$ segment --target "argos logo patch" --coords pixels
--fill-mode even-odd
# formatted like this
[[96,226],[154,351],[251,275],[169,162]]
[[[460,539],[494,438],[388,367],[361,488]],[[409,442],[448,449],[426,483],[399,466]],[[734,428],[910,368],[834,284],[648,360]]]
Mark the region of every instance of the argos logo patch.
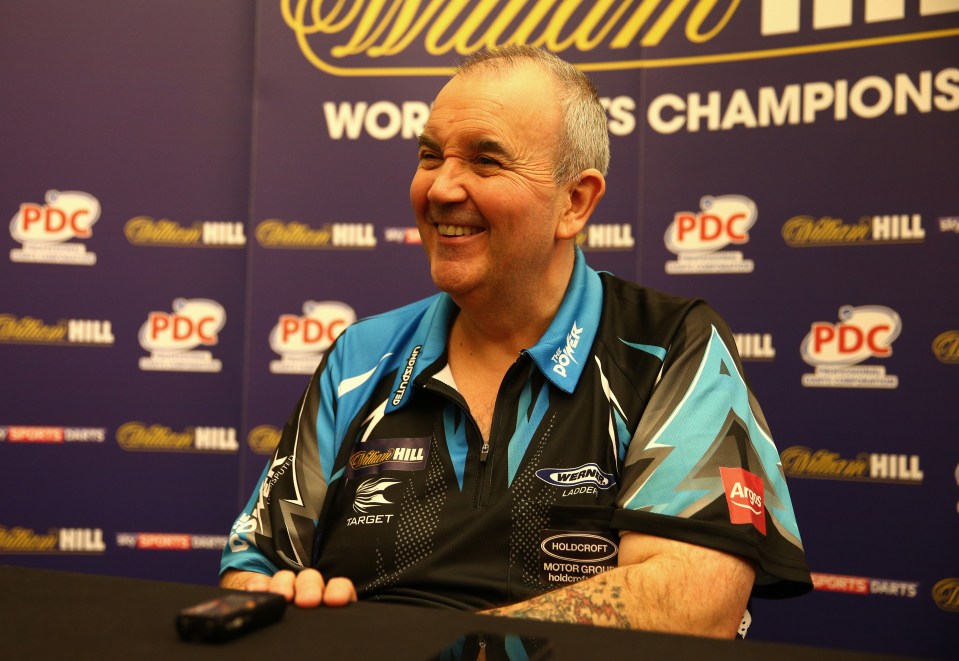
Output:
[[760,477],[744,469],[720,467],[720,472],[730,513],[730,521],[735,524],[750,523],[762,534],[766,534],[765,511],[763,502],[764,496],[763,484]]

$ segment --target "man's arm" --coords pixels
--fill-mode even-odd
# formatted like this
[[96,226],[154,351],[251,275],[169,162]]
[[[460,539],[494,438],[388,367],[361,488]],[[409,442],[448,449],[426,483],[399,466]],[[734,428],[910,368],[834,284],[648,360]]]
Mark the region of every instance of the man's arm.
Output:
[[753,585],[755,570],[749,561],[723,552],[673,540],[628,531],[621,538],[618,567],[585,580],[512,605],[481,611],[486,614],[543,620],[731,638],[736,635]]

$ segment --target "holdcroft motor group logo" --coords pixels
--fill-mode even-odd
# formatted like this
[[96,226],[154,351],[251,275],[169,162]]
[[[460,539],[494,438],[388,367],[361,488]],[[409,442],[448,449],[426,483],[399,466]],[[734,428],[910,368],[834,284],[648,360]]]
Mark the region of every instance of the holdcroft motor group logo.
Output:
[[901,332],[902,325],[899,315],[888,307],[874,305],[855,307],[846,305],[839,309],[839,323],[820,321],[811,324],[811,329],[802,342],[800,350],[803,361],[815,367],[815,373],[802,375],[803,387],[862,388],[878,388],[891,389],[898,387],[898,376],[886,374],[885,367],[877,365],[859,365],[862,361],[872,358],[889,358],[892,354],[892,345]]
[[878,245],[894,243],[918,243],[924,241],[925,235],[920,214],[905,214],[903,215],[879,215],[862,217],[857,224],[846,224],[842,219],[831,217],[814,218],[810,216],[797,216],[784,223],[781,234],[784,240],[790,247],[809,247],[851,245]]
[[572,583],[603,572],[615,566],[618,549],[616,542],[610,537],[595,533],[585,532],[571,532],[552,530],[542,530],[541,535],[540,551],[541,567],[541,580],[550,583]]
[[275,219],[269,219],[258,224],[255,229],[255,235],[258,242],[263,248],[272,249],[373,249],[378,244],[373,223],[331,223],[317,229],[305,223],[296,221],[287,222]]
[[[950,36],[955,30],[888,36],[890,22],[905,20],[905,11],[889,13],[888,8],[866,10],[865,25],[854,25],[853,12],[843,13],[843,3],[814,3],[812,29],[802,26],[799,0],[761,3],[758,11],[742,11],[741,2],[718,3],[714,0],[683,0],[630,2],[574,3],[558,3],[554,0],[467,3],[409,0],[367,3],[357,1],[330,3],[319,0],[281,0],[280,11],[303,56],[315,67],[328,74],[343,76],[400,75],[450,75],[450,66],[436,66],[434,58],[452,53],[465,55],[481,49],[509,43],[524,43],[561,53],[572,48],[588,55],[581,68],[594,71],[689,65],[797,55],[814,50],[826,40],[834,50]],[[664,42],[676,49],[676,41],[685,38],[680,57],[655,59],[655,48]],[[918,13],[923,17],[956,11],[954,6],[923,2]],[[654,54],[642,60],[625,59],[623,51],[638,46]],[[709,44],[709,55],[695,49],[705,43]],[[588,5],[588,11],[573,11],[579,3]],[[782,35],[789,35],[788,50],[783,49]],[[723,34],[731,24],[739,24],[729,36]],[[402,60],[403,66],[390,63],[391,56]],[[829,27],[829,37],[814,33]],[[869,29],[871,23],[879,23],[879,29]],[[911,21],[902,31],[915,28]],[[851,27],[858,28],[853,36],[848,33]]]
[[96,254],[88,251],[83,243],[67,243],[73,239],[87,240],[92,236],[92,227],[99,219],[101,208],[98,199],[86,192],[48,190],[45,195],[45,204],[23,203],[12,219],[10,225],[11,236],[24,246],[20,249],[11,249],[10,258],[12,262],[76,265],[95,265]]
[[356,314],[353,308],[345,303],[337,301],[324,301],[320,302],[309,300],[302,305],[303,315],[282,314],[269,335],[270,346],[273,351],[281,355],[281,359],[270,362],[270,372],[277,374],[312,374],[325,353],[343,330],[356,321]]
[[678,256],[678,260],[666,261],[665,272],[671,274],[751,273],[754,269],[754,261],[743,258],[743,253],[739,251],[721,251],[729,245],[741,245],[750,241],[748,232],[758,218],[757,206],[750,198],[739,195],[705,196],[700,199],[700,212],[683,211],[676,213],[664,236],[664,241],[668,250]]
[[236,429],[232,427],[189,427],[181,432],[175,432],[169,427],[157,424],[147,425],[141,422],[129,422],[120,426],[116,432],[116,440],[123,450],[138,452],[189,452],[234,453],[239,450]]
[[173,301],[172,312],[152,311],[139,331],[139,341],[142,347],[151,353],[151,357],[141,357],[138,364],[142,371],[220,372],[223,364],[208,351],[194,351],[199,346],[215,346],[218,342],[218,334],[225,324],[226,314],[222,305],[210,299],[192,299],[178,298]]
[[825,449],[814,450],[803,446],[792,446],[784,449],[781,454],[781,463],[785,474],[789,477],[838,480],[843,481],[877,482],[916,485],[923,484],[924,473],[921,468],[919,455],[914,455],[879,453],[860,453],[851,459],[842,458],[837,452]]
[[53,528],[44,533],[38,533],[31,529],[19,526],[11,528],[0,525],[0,554],[102,554],[107,549],[103,539],[103,530],[99,528]]
[[128,220],[124,227],[124,234],[132,245],[166,247],[242,247],[246,245],[243,223],[227,221],[196,221],[189,227],[185,227],[175,221],[167,219],[156,220],[148,216],[138,216]]

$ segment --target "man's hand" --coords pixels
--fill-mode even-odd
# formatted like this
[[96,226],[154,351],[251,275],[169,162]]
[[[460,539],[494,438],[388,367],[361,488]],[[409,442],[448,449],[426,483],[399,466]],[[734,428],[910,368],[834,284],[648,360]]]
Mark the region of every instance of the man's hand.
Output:
[[287,600],[302,608],[315,608],[319,606],[341,607],[357,600],[356,590],[351,580],[343,577],[332,578],[327,583],[316,569],[305,569],[296,574],[292,571],[282,570],[271,576],[254,572],[228,571],[221,577],[220,587],[250,591],[269,592],[283,595]]

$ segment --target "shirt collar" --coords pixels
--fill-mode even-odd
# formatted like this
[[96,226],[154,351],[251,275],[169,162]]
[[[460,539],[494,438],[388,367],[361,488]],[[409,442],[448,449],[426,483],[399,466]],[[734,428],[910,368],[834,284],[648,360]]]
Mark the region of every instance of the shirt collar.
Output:
[[399,356],[402,360],[395,378],[391,396],[387,399],[385,412],[389,413],[403,406],[409,399],[413,383],[422,371],[439,359],[446,350],[446,344],[450,327],[458,311],[458,307],[448,294],[441,293],[432,297],[427,308],[415,330]]
[[601,316],[603,297],[602,283],[599,274],[588,266],[581,250],[576,248],[575,264],[566,293],[558,311],[548,329],[536,344],[526,352],[543,373],[555,386],[568,393],[573,392],[585,367],[585,360],[589,354],[596,336]]
[[[549,381],[569,394],[575,389],[596,336],[602,311],[603,291],[599,274],[588,266],[581,250],[577,246],[573,271],[562,302],[548,329],[534,346],[525,351]],[[433,297],[417,328],[400,356],[402,360],[385,410],[388,414],[406,403],[413,383],[419,374],[444,354],[451,325],[459,309],[448,294],[441,293]]]

